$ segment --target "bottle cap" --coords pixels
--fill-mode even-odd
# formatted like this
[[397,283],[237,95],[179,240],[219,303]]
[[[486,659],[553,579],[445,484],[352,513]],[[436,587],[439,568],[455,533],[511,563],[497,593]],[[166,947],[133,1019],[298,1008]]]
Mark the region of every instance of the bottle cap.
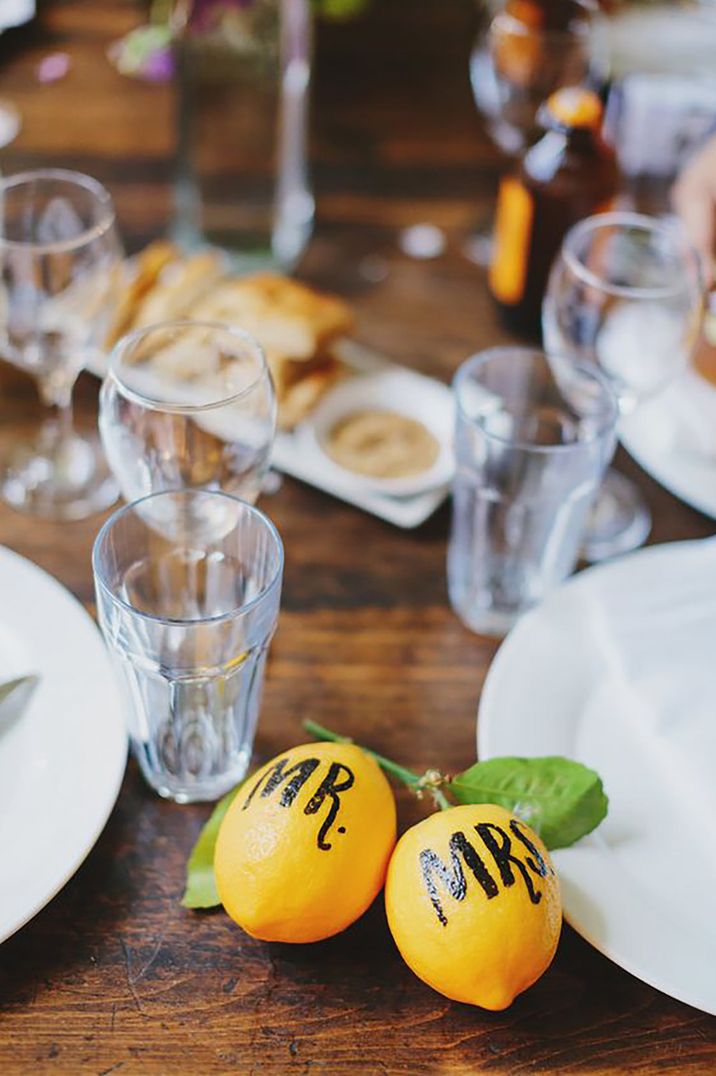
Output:
[[556,120],[560,126],[568,128],[599,128],[604,110],[599,96],[593,91],[582,87],[566,87],[556,91],[548,98],[545,108],[546,114],[545,119],[547,125]]

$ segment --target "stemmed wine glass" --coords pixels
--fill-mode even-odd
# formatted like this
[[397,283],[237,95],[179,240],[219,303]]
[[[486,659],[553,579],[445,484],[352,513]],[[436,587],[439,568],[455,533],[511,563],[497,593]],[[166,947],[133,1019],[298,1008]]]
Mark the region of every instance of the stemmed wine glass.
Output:
[[81,437],[73,428],[71,399],[76,379],[93,354],[100,353],[108,333],[120,288],[122,256],[111,196],[99,182],[80,173],[58,169],[23,172],[0,181],[0,357],[32,374],[42,401],[53,412],[31,444],[5,442],[0,465],[0,496],[14,507],[55,519],[80,519],[110,505],[117,497],[117,487],[109,473],[97,437]]
[[[612,381],[623,417],[668,385],[688,365],[698,334],[703,306],[703,287],[701,262],[675,218],[659,219],[627,211],[594,215],[578,223],[567,234],[552,270],[543,306],[543,330],[545,347],[555,368],[565,363],[597,365]],[[641,546],[651,527],[650,513],[634,484],[613,470],[608,471],[583,542],[583,555],[592,562]]]
[[161,323],[132,332],[117,343],[110,357],[108,374],[101,389],[99,425],[106,456],[127,503],[152,493],[189,488],[219,489],[254,503],[268,469],[276,424],[276,399],[268,366],[259,344],[249,334],[238,328],[214,322],[185,320]]
[[[555,90],[572,85],[599,85],[603,79],[605,64],[600,46],[599,13],[594,0],[559,0],[550,4],[529,0],[503,0],[491,4],[491,18],[479,33],[470,57],[470,77],[476,106],[485,119],[490,136],[503,152],[516,157],[541,134],[537,119],[539,108]],[[472,260],[482,265],[490,264],[491,237],[486,230],[469,239],[464,250]]]

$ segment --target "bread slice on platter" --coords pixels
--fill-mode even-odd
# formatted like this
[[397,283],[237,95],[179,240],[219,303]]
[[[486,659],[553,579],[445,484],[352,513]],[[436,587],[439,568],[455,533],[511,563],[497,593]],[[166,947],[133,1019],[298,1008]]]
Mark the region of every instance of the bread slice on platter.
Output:
[[[200,321],[214,321],[244,329],[257,340],[266,357],[275,386],[281,429],[290,429],[308,415],[324,393],[346,370],[333,353],[335,343],[354,328],[354,314],[343,300],[276,273],[264,272],[239,277],[230,275],[222,252],[210,250],[186,257],[170,242],[161,240],[151,244],[128,265],[128,282],[107,340],[110,347],[122,334],[164,321],[187,318]],[[173,377],[184,368],[187,379],[195,380],[201,374],[201,348],[195,348],[182,366],[177,355],[156,355],[156,373],[172,371]]]

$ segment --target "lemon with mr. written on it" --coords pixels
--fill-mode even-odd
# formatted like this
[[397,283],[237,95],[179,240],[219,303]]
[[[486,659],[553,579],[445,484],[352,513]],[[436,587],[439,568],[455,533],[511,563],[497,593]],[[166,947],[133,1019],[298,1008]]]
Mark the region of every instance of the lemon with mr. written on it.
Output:
[[392,790],[376,762],[356,745],[337,743],[314,743],[289,750],[265,765],[240,788],[220,827],[215,852],[214,869],[219,896],[227,912],[248,934],[266,941],[309,942],[320,940],[344,930],[368,908],[382,887],[396,836],[396,809]]
[[556,951],[561,927],[561,904],[557,877],[543,843],[525,823],[503,808],[495,805],[464,805],[436,813],[409,829],[400,839],[391,858],[385,888],[386,909],[391,932],[406,963],[425,982],[448,998],[495,1010],[507,1008],[518,994],[534,983],[548,967]]

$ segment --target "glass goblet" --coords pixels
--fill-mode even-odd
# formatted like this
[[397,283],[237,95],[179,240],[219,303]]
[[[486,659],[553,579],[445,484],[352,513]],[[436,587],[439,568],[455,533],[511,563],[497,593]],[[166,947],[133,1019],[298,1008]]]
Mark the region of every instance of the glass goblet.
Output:
[[[687,367],[697,338],[703,309],[703,286],[700,260],[676,221],[633,213],[615,212],[595,215],[578,223],[567,233],[551,274],[543,306],[543,330],[545,347],[555,367],[568,362],[596,365],[608,376],[614,387],[622,416],[628,415],[641,403],[661,391]],[[608,472],[582,544],[585,558],[594,562],[639,547],[648,535],[651,524],[649,511],[635,486],[614,470]]]
[[129,334],[117,343],[110,357],[109,370],[100,393],[100,431],[107,459],[127,503],[152,493],[187,488],[222,490],[254,503],[269,465],[276,423],[276,401],[270,373],[260,346],[246,331],[220,323],[200,321],[172,321],[149,326]]
[[[491,4],[491,17],[478,34],[470,59],[470,76],[474,99],[492,140],[508,156],[517,157],[542,133],[537,121],[539,108],[553,92],[567,85],[600,85],[605,65],[600,55],[598,10],[592,0],[560,0],[550,5],[535,2],[519,3],[512,0]],[[492,228],[490,224],[468,240],[464,251],[473,262],[485,266],[490,264],[492,245]]]
[[[594,4],[586,0],[566,0],[550,9],[544,5],[519,5],[508,1],[498,8],[487,27],[478,37],[471,56],[470,67],[471,81],[476,105],[486,119],[491,137],[504,152],[514,155],[522,151],[538,133],[536,117],[542,103],[556,90],[564,86],[583,84],[595,75],[594,29],[597,12]],[[534,10],[532,18],[528,7]]]
[[92,355],[101,351],[111,325],[121,281],[122,252],[115,227],[115,213],[109,193],[95,180],[82,174],[58,169],[30,171],[0,180],[0,357],[33,375],[42,401],[53,412],[29,445],[5,436],[0,453],[0,496],[14,507],[55,519],[80,519],[110,505],[117,497],[117,487],[109,473],[97,437],[81,437],[73,428],[71,399],[76,379]]

